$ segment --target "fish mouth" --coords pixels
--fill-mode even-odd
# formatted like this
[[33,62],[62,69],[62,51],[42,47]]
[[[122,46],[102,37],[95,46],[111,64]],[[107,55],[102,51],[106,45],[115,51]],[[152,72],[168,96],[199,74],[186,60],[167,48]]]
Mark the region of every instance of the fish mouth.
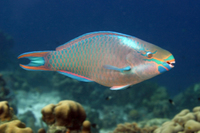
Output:
[[166,63],[172,68],[174,67],[175,61],[175,60],[171,61],[167,61]]

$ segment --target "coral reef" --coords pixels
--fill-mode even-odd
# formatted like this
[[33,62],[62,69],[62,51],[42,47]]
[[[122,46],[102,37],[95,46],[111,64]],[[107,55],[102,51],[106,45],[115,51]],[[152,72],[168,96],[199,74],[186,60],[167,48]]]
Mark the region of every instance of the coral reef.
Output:
[[41,128],[38,130],[38,133],[46,133],[45,129]]
[[142,128],[138,127],[137,123],[127,123],[123,124],[118,124],[117,127],[113,132],[114,133],[153,133],[153,131],[158,127],[154,126],[150,127],[146,127]]
[[48,132],[49,133],[64,132],[77,132],[81,130],[82,125],[83,123],[83,132],[86,133],[87,130],[89,133],[90,129],[90,123],[87,121],[84,122],[85,118],[86,120],[86,115],[85,111],[81,105],[81,104],[78,103],[70,100],[63,100],[65,101],[60,101],[58,104],[54,105],[55,104],[50,104],[44,107],[41,112],[43,114],[42,119],[48,126],[49,127]]
[[185,109],[181,111],[181,112],[174,116],[174,118],[170,121],[165,122],[162,126],[155,130],[154,133],[193,133],[200,132],[200,123],[199,119],[200,113],[200,107],[195,107],[191,113],[188,109]]
[[[79,102],[88,108],[92,108],[87,110],[87,116],[92,123],[96,123],[101,128],[109,128],[114,126],[120,122],[136,121],[141,121],[145,119],[151,119],[157,117],[169,117],[173,115],[173,108],[171,108],[172,105],[168,101],[169,97],[165,87],[161,87],[157,84],[149,82],[144,82],[140,84],[133,86],[129,89],[121,91],[112,91],[106,88],[94,83],[84,83],[53,72],[39,72],[15,71],[11,76],[12,81],[14,88],[16,90],[16,98],[19,102],[19,112],[21,112],[21,108],[26,105],[28,107],[20,97],[23,97],[23,99],[27,99],[31,102],[25,102],[31,105],[35,105],[29,108],[36,117],[36,122],[39,123],[40,113],[36,107],[43,107],[49,103],[49,99],[51,103],[55,103],[65,98],[73,100]],[[108,100],[104,99],[108,96],[111,96],[112,98]],[[50,93],[56,93],[56,95],[48,94]],[[24,76],[24,72],[26,72],[26,76]],[[27,108],[23,108],[23,110],[27,110]],[[43,102],[40,102],[41,97]],[[54,96],[54,99],[50,98]],[[51,77],[53,78],[46,78]]]
[[84,121],[82,127],[83,125],[82,130],[82,132],[80,133],[91,133],[91,125],[90,121],[86,120]]
[[[200,106],[197,107],[193,108],[193,111],[191,112],[187,109],[182,110],[181,112],[174,116],[174,117],[171,121],[164,119],[153,119],[153,123],[152,120],[145,122],[145,125],[144,122],[132,123],[118,124],[116,128],[113,132],[114,133],[199,133],[200,131]],[[162,122],[163,124],[160,126],[161,123]],[[163,120],[166,121],[163,123]],[[150,123],[152,124],[149,124]]]
[[4,101],[0,102],[0,132],[3,133],[33,133],[32,129],[30,128],[26,128],[25,124],[18,120],[17,119],[17,118],[14,114],[13,110],[9,105],[7,101]]
[[11,88],[10,84],[9,86],[9,81],[5,75],[1,73],[0,74],[0,101],[6,101],[10,103],[8,104],[12,106],[12,112],[13,110],[16,114],[17,112],[16,101],[18,100],[14,100],[15,98],[13,91]]
[[[28,121],[32,123],[34,123],[29,125],[33,130],[34,128],[35,127],[30,125],[36,124],[35,125],[36,127],[40,127],[41,119],[42,115],[41,113],[41,109],[47,105],[47,104],[52,103],[56,104],[57,103],[61,100],[59,96],[61,95],[61,93],[53,91],[51,91],[44,93],[38,93],[40,92],[30,90],[28,91],[20,90],[22,91],[18,91],[14,94],[16,94],[15,98],[17,99],[17,103],[16,104],[18,108],[18,116],[23,122],[27,122]],[[29,119],[26,119],[22,117],[27,117],[29,114]],[[27,113],[27,112],[31,112],[32,113]],[[32,122],[36,121],[35,122],[35,123]],[[35,118],[36,120],[33,119]]]
[[0,125],[0,132],[3,133],[33,133],[32,129],[25,126],[25,124],[18,120],[13,120],[15,121],[11,121]]
[[26,123],[26,126],[31,128],[35,133],[41,125],[37,126],[39,125],[35,124],[36,123],[36,119],[33,113],[32,114],[32,110],[31,112],[30,110],[22,114],[18,114],[18,116],[17,116],[19,120],[23,122],[24,123]]
[[16,118],[16,116],[14,114],[13,108],[10,107],[7,101],[4,101],[0,102],[0,124],[4,123],[8,121],[15,120]]
[[[89,121],[85,120],[86,116],[86,114],[83,108],[79,103],[69,100],[64,100],[55,105],[54,104],[50,104],[44,107],[41,111],[43,115],[42,119],[48,126],[48,133],[64,133],[62,132],[71,133],[91,133],[91,125]],[[9,105],[7,101],[2,101],[4,102],[0,102],[0,132],[3,133],[33,133],[33,129],[26,127],[26,126],[23,122],[19,121],[17,117],[14,114],[13,110]],[[42,128],[38,130],[38,133],[46,133],[45,129]]]
[[169,122],[166,122],[160,127],[155,130],[154,133],[178,133],[179,131],[183,131],[183,127],[180,125],[172,121],[167,121]]
[[[36,123],[40,124],[38,115],[34,112],[37,112],[41,115],[39,111],[40,109],[49,103],[53,103],[55,104],[62,99],[67,98],[81,103],[84,107],[87,113],[87,119],[92,123],[98,124],[99,130],[107,130],[114,126],[118,123],[122,123],[135,121],[139,122],[140,121],[148,120],[154,118],[172,118],[174,114],[183,108],[183,107],[191,109],[199,104],[199,95],[200,85],[196,84],[190,87],[184,92],[172,99],[176,105],[172,105],[169,101],[169,96],[167,92],[165,87],[147,81],[133,86],[129,89],[124,90],[120,91],[112,91],[94,83],[83,83],[66,77],[53,72],[42,72],[34,73],[25,71],[27,75],[25,77],[23,72],[17,71],[12,75],[11,82],[17,91],[15,91],[17,101],[19,101],[19,112],[22,110],[31,110],[34,115],[36,119]],[[30,103],[23,99],[29,99]],[[189,114],[185,119],[192,116]],[[113,98],[109,99],[106,99],[108,96]],[[52,78],[46,78],[48,77],[54,77]],[[22,108],[25,106],[27,108]]]

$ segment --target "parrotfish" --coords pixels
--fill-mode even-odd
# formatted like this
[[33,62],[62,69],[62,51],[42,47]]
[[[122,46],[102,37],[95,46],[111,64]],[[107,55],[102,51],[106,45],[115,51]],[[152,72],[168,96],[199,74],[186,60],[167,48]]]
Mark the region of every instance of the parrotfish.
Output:
[[94,81],[104,86],[111,87],[110,89],[115,90],[126,88],[130,86],[151,78],[164,72],[169,70],[174,67],[175,60],[172,54],[166,50],[159,47],[153,44],[147,42],[135,37],[117,32],[103,31],[98,32],[93,32],[85,34],[74,39],[58,47],[57,47],[55,51],[39,51],[29,52],[19,55],[18,59],[23,58],[27,58],[30,60],[30,64],[24,65],[20,64],[21,67],[27,70],[34,70],[55,71],[59,72],[59,73],[78,80],[86,82],[90,82]]

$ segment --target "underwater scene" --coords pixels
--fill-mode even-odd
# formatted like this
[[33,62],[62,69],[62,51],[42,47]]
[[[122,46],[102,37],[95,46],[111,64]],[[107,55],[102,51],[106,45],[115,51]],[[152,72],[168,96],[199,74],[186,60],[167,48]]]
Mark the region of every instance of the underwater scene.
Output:
[[17,1],[11,0],[0,1],[0,133],[200,133],[200,73],[199,69],[200,65],[199,57],[200,43],[200,1],[176,0],[171,1],[149,0],[98,0],[94,1],[90,0],[67,0],[63,1],[59,0],[19,0]]

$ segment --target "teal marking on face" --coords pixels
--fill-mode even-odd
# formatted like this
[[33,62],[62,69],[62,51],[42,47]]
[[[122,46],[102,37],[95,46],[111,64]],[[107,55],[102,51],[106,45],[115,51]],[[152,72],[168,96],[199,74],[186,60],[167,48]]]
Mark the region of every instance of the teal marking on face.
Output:
[[172,68],[165,62],[160,61],[152,58],[153,59],[143,59],[146,61],[152,61],[159,65],[164,66],[162,67],[166,67],[165,70],[165,72],[167,67],[168,70]]
[[163,63],[162,65],[168,69],[168,70],[171,69],[171,68],[168,63],[164,62]]
[[164,59],[164,61],[173,60],[174,58],[174,56],[172,55],[170,56],[166,59]]
[[152,58],[153,59],[143,59],[146,61],[152,61],[156,63],[157,64],[163,64],[163,62]]
[[167,71],[166,70],[164,67],[160,66],[159,65],[158,70],[160,73]]

